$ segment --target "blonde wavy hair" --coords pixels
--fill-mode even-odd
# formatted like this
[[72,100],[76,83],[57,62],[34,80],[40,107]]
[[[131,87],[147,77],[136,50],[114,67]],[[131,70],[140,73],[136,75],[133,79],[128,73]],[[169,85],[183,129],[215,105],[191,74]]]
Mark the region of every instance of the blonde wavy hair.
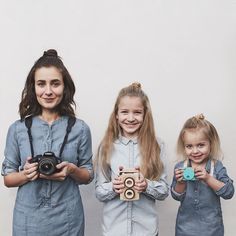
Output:
[[160,148],[156,138],[154,124],[151,110],[149,100],[147,96],[143,91],[140,83],[134,83],[120,90],[110,117],[107,129],[103,138],[99,146],[95,162],[95,166],[98,165],[107,179],[110,180],[109,169],[110,171],[110,160],[113,149],[113,145],[114,141],[118,139],[120,134],[120,128],[116,117],[121,99],[126,96],[133,97],[138,97],[141,99],[144,109],[144,118],[143,123],[139,131],[138,140],[139,147],[141,156],[141,162],[140,169],[145,178],[152,180],[159,179],[161,174],[163,170],[163,165],[160,159]]
[[218,135],[217,131],[213,124],[206,120],[203,114],[199,114],[190,118],[185,122],[183,127],[180,132],[177,143],[177,154],[181,157],[185,159],[187,159],[187,157],[185,153],[184,136],[185,132],[188,131],[202,131],[207,139],[209,140],[210,144],[210,151],[209,158],[213,160],[217,160],[223,158],[222,153],[220,145],[220,139]]

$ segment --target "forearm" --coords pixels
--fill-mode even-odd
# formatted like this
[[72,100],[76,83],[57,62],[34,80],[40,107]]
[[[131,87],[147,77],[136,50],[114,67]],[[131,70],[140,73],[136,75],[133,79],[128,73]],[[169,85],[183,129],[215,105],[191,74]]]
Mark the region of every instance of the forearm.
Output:
[[215,191],[217,191],[221,189],[225,184],[222,182],[209,175],[209,176],[205,181],[207,185]]
[[69,168],[69,176],[75,180],[77,182],[82,184],[86,184],[90,182],[91,178],[90,172],[85,168],[82,168],[77,166],[72,163],[70,163]]
[[5,176],[4,177],[4,182],[5,186],[10,187],[18,187],[28,182],[29,180],[25,174],[24,175],[24,171],[19,171],[21,172],[13,172]]
[[176,184],[174,188],[174,189],[176,192],[181,194],[181,193],[185,192],[186,186],[186,182],[176,182]]

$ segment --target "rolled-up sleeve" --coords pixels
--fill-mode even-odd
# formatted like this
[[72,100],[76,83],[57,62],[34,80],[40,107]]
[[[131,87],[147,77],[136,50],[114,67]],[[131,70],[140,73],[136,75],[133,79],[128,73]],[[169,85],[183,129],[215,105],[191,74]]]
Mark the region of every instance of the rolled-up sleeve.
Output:
[[96,197],[98,200],[103,202],[111,200],[117,196],[118,194],[114,191],[112,186],[112,182],[106,179],[106,178],[103,174],[102,170],[98,167],[96,165],[95,182],[95,191]]
[[16,122],[9,127],[6,140],[6,144],[4,152],[4,156],[5,156],[4,160],[2,164],[2,168],[1,173],[4,177],[5,176],[10,173],[14,172],[18,172],[21,163],[19,155],[19,147],[17,141],[17,131],[16,133],[17,126]]
[[92,151],[92,144],[91,133],[89,128],[87,124],[83,122],[82,133],[80,140],[80,142],[78,148],[78,167],[85,168],[87,169],[90,175],[90,182],[93,180],[94,176],[93,166],[92,157],[93,156]]
[[224,183],[224,186],[222,188],[215,192],[217,195],[225,199],[231,199],[233,197],[234,193],[234,191],[233,180],[229,178],[228,174],[226,169],[220,161],[218,161],[215,166],[216,178],[220,181]]
[[147,183],[148,183],[146,191],[145,190],[144,194],[157,200],[164,200],[169,194],[169,186],[167,182],[167,178],[166,163],[165,165],[166,159],[166,151],[164,143],[160,140],[158,140],[158,142],[160,146],[161,151],[160,153],[160,157],[163,164],[163,171],[161,175],[159,180],[155,181],[156,180],[148,180],[147,178]]

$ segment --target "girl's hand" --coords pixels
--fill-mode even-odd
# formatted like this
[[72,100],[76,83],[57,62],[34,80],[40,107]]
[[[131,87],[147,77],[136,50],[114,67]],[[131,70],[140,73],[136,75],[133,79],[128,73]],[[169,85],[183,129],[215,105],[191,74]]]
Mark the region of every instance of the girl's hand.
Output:
[[175,169],[175,177],[177,181],[177,182],[182,183],[183,181],[183,174],[184,170],[182,169]]
[[113,189],[116,193],[121,194],[123,191],[124,187],[124,183],[121,178],[122,177],[117,176],[117,178],[116,176],[112,182],[113,186]]
[[195,177],[200,180],[207,181],[207,180],[210,176],[204,167],[196,167],[194,171],[195,171]]
[[135,169],[139,171],[139,178],[135,183],[134,189],[140,193],[143,192],[145,192],[147,188],[147,181],[142,174],[141,172],[140,174],[140,167],[135,167]]
[[[121,177],[118,175],[117,178],[116,176],[112,182],[113,186],[113,189],[116,193],[121,194],[123,192],[124,188],[124,183]],[[119,168],[119,171],[122,171],[123,169],[123,168],[121,165]]]
[[28,157],[23,169],[23,173],[25,177],[26,177],[28,181],[33,181],[39,177],[39,174],[37,170],[38,168],[38,163],[29,163],[29,160],[33,159],[31,158],[33,157]]
[[60,181],[64,181],[68,175],[72,173],[73,172],[73,168],[72,165],[74,164],[64,161],[62,162],[55,167],[59,170],[59,171],[51,175],[46,175],[40,174],[40,178],[44,179]]

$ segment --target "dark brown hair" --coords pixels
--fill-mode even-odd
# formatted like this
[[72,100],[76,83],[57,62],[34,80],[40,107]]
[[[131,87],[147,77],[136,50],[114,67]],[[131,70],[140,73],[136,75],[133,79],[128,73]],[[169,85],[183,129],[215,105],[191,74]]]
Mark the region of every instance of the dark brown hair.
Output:
[[61,115],[75,116],[74,107],[75,109],[76,105],[73,98],[75,93],[75,86],[73,81],[68,71],[64,65],[61,59],[58,55],[56,49],[50,49],[45,51],[41,57],[35,62],[28,75],[25,84],[24,88],[22,92],[21,101],[19,105],[19,113],[22,120],[27,116],[32,115],[34,116],[42,113],[42,109],[40,105],[37,100],[35,92],[35,74],[36,70],[45,67],[54,67],[58,69],[62,75],[64,84],[64,91],[62,100],[58,106],[56,107],[56,111]]

